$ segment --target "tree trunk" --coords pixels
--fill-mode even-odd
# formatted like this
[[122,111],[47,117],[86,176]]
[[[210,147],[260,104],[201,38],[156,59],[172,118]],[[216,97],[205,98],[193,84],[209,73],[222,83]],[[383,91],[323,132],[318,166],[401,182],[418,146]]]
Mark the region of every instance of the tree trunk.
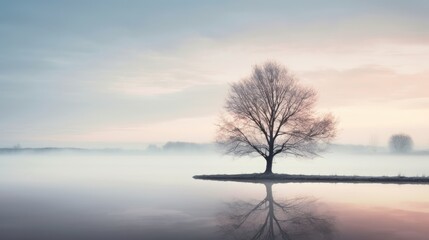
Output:
[[272,167],[273,157],[267,157],[266,160],[266,169],[264,173],[265,174],[270,174],[274,173],[272,171]]

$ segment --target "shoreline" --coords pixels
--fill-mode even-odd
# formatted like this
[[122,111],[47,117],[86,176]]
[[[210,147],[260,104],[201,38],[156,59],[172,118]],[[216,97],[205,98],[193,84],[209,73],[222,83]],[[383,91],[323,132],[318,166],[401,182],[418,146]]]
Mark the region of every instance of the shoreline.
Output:
[[320,183],[371,183],[394,184],[429,184],[429,177],[417,177],[395,176],[357,176],[335,175],[305,175],[283,174],[269,174],[271,175],[255,173],[253,174],[228,174],[206,175],[197,175],[193,176],[194,179],[201,180],[229,181],[242,182],[249,182],[258,183],[263,182],[286,183],[303,183],[307,182]]

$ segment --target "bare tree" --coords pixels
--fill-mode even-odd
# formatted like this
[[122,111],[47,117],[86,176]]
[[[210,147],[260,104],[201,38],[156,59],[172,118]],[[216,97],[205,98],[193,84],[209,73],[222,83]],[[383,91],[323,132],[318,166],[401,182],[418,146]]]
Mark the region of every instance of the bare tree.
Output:
[[229,204],[226,211],[219,213],[218,217],[220,230],[225,234],[224,238],[227,239],[231,238],[236,239],[252,239],[250,240],[265,239],[269,240],[282,239],[286,240],[303,239],[309,240],[314,239],[332,239],[335,231],[332,217],[319,213],[316,208],[316,203],[313,199],[301,197],[281,201],[277,201],[273,198],[272,187],[272,183],[264,183],[266,190],[266,196],[262,201],[256,202],[237,201]]
[[266,162],[265,174],[271,174],[273,160],[278,154],[305,157],[316,156],[319,150],[318,143],[328,143],[335,135],[335,122],[331,113],[318,117],[314,109],[317,98],[315,90],[300,85],[295,77],[290,74],[284,67],[274,62],[268,62],[261,66],[255,66],[250,77],[244,79],[232,85],[225,106],[226,114],[222,116],[218,131],[217,142],[223,146],[227,153],[239,156],[257,154],[265,158]]
[[389,146],[392,152],[401,153],[409,152],[412,150],[413,144],[412,138],[410,136],[403,134],[396,134],[392,136],[391,137],[389,141]]

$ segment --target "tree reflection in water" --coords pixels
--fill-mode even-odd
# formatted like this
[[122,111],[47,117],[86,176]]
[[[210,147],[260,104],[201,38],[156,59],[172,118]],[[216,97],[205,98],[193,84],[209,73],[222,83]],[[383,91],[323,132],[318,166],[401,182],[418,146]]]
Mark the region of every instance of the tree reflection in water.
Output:
[[267,239],[271,240],[278,239],[290,240],[303,239],[309,240],[316,239],[332,239],[334,226],[332,218],[324,215],[316,213],[316,208],[315,200],[307,198],[299,198],[289,199],[282,201],[275,201],[272,192],[272,183],[264,183],[266,190],[266,196],[261,202],[250,202],[240,201],[229,203],[226,211],[219,214],[219,221],[221,230],[228,238],[252,240],[261,239]]

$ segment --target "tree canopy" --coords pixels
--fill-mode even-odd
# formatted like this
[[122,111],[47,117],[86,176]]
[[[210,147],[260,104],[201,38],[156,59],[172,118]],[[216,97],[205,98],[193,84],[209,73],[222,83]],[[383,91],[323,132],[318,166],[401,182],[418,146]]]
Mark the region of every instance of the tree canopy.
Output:
[[392,152],[401,153],[411,152],[413,145],[413,141],[411,137],[405,134],[394,134],[389,140],[389,146]]
[[318,115],[314,109],[317,99],[317,93],[311,88],[302,86],[294,76],[283,66],[275,62],[267,62],[261,66],[254,66],[252,74],[238,82],[232,84],[225,106],[225,114],[221,119],[218,131],[218,142],[225,148],[226,152],[238,156],[258,154],[265,158],[267,165],[265,173],[272,173],[272,162],[274,157],[278,155],[290,155],[302,157],[316,156],[320,149],[317,145],[322,142],[327,143],[335,137],[335,121],[332,114]]

